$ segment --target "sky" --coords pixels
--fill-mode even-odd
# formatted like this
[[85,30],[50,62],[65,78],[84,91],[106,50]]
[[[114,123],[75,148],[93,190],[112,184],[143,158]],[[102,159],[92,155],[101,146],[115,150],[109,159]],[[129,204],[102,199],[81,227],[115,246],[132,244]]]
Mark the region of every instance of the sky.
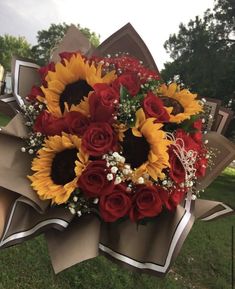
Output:
[[83,1],[77,0],[0,0],[0,35],[8,34],[16,36],[24,36],[31,45],[36,44],[36,39],[37,31],[44,29],[48,29],[51,23],[61,23],[63,22],[77,24],[79,23],[81,27],[86,27],[100,35],[101,42],[129,22],[130,22],[148,47],[160,71],[164,67],[164,63],[171,60],[163,46],[164,42],[168,39],[170,34],[177,33],[179,28],[180,22],[186,24],[197,15],[202,16],[207,8],[213,8],[214,4],[214,0],[145,0],[119,0],[115,1],[107,0],[87,0]]

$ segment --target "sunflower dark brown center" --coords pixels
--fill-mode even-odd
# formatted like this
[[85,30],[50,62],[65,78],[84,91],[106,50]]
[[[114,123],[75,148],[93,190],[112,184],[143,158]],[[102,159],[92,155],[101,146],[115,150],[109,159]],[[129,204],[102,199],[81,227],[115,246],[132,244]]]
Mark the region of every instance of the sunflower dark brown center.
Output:
[[176,100],[172,98],[164,96],[162,96],[161,99],[166,107],[173,107],[173,112],[172,110],[171,114],[176,115],[180,113],[183,113],[184,111],[184,109],[182,105]]
[[58,185],[64,185],[68,183],[74,179],[76,175],[74,170],[75,166],[75,161],[77,158],[78,149],[69,149],[61,152],[57,153],[53,160],[51,170],[51,177],[54,183]]
[[84,80],[77,80],[79,81],[66,85],[66,86],[63,92],[60,97],[60,108],[63,113],[64,111],[64,107],[65,107],[64,103],[67,102],[69,106],[69,108],[72,104],[76,105],[80,103],[84,96],[87,96],[89,92],[93,90],[93,88]]
[[143,163],[147,161],[150,148],[149,144],[144,137],[135,137],[132,133],[131,129],[130,129],[125,132],[125,137],[123,143],[123,155],[126,159],[126,163],[130,164],[132,168],[136,168],[143,164]]

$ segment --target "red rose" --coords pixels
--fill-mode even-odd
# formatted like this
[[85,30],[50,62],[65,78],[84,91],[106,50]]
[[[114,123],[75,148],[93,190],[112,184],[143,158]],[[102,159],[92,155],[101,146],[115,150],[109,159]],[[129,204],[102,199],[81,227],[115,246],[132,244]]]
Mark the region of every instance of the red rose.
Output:
[[85,116],[79,112],[73,111],[68,113],[65,116],[65,121],[68,127],[69,133],[78,135],[80,137],[82,136],[88,127],[90,123],[89,119]]
[[[191,135],[186,133],[186,132],[181,129],[178,129],[175,136],[176,138],[176,142],[177,142],[181,145],[182,145],[182,141],[180,140],[183,140],[184,145],[184,149],[187,151],[192,150],[196,152],[197,152],[197,157],[194,166],[196,170],[196,176],[202,176],[205,174],[206,164],[207,166],[207,161],[204,156],[205,154],[204,149],[202,146],[202,137],[201,132],[198,132]],[[171,146],[169,152],[169,161],[171,166],[170,173],[171,178],[177,183],[179,183],[184,182],[185,178],[185,172],[183,167],[179,159],[173,150],[175,146]]]
[[89,104],[91,117],[92,121],[101,122],[109,122],[113,120],[113,115],[115,111],[115,103],[118,102],[119,96],[119,95],[116,90],[113,89],[113,88],[106,84],[96,84],[94,87],[94,91],[93,93],[89,95]]
[[202,130],[202,121],[203,120],[199,119],[195,121],[194,120],[193,127],[194,128],[198,130]]
[[33,102],[37,100],[37,96],[44,96],[44,95],[40,87],[36,86],[33,86],[31,90],[29,95],[27,96],[27,100],[31,102],[31,101]]
[[183,189],[178,188],[171,192],[171,193],[169,197],[168,204],[167,208],[170,210],[174,210],[183,199],[185,197],[186,191],[187,190]]
[[[185,150],[187,151],[191,150],[198,151],[200,150],[200,146],[193,138],[193,137],[183,130],[182,129],[178,129],[175,136],[176,138],[184,140],[183,141]],[[180,143],[181,145],[181,140]]]
[[65,121],[64,118],[57,118],[52,115],[46,111],[44,111],[40,113],[35,122],[34,127],[34,131],[39,132],[48,136],[60,135],[62,131],[64,132],[68,132],[68,129]]
[[138,186],[135,194],[133,198],[132,209],[131,207],[130,214],[130,218],[132,221],[136,221],[142,219],[146,217],[153,217],[158,215],[162,210],[162,201],[159,194],[158,190],[153,186],[147,186],[142,185]]
[[174,147],[172,145],[169,150],[169,156],[170,170],[169,174],[172,179],[173,179],[175,183],[179,184],[185,181],[185,170],[181,162],[178,157],[173,150],[174,150]]
[[196,132],[192,134],[191,135],[191,136],[196,143],[201,144],[202,142],[202,133],[199,131]]
[[157,186],[157,189],[160,195],[160,197],[163,203],[163,207],[164,205],[169,211],[173,211],[182,200],[184,197],[187,191],[185,188],[183,188],[177,187],[173,190],[168,191],[159,186]]
[[94,198],[103,196],[112,193],[114,186],[114,181],[109,181],[107,180],[107,176],[108,170],[106,165],[106,161],[102,160],[97,160],[89,163],[85,170],[83,172],[78,181],[78,185],[82,190],[85,195],[89,198]]
[[198,130],[190,135],[192,136],[192,137],[195,141],[196,142],[199,144],[203,143],[202,142],[202,131],[201,133],[202,127],[202,120],[198,119],[199,120],[194,121],[193,125],[192,125],[194,129]]
[[55,63],[53,62],[49,63],[48,65],[44,66],[39,69],[39,73],[41,76],[42,83],[44,87],[47,87],[47,80],[46,82],[45,78],[49,71],[55,72]]
[[123,86],[127,89],[131,96],[134,96],[139,92],[140,88],[140,80],[137,74],[135,73],[128,72],[121,75],[113,82],[113,86],[119,94],[120,90],[120,87]]
[[91,123],[84,134],[82,140],[82,145],[84,149],[84,151],[91,155],[92,156],[100,156],[110,151],[116,150],[117,146],[117,137],[114,132],[110,124],[103,122],[99,122],[97,123]]
[[109,222],[113,222],[122,217],[123,217],[128,214],[129,211],[131,206],[131,201],[130,197],[126,192],[126,186],[121,184],[115,186],[112,193],[108,195],[103,196],[100,198],[99,207],[101,215],[104,221]]
[[143,103],[143,108],[145,113],[147,117],[154,117],[160,122],[168,122],[170,117],[164,106],[162,101],[155,95],[151,92],[148,92],[146,97],[144,98]]

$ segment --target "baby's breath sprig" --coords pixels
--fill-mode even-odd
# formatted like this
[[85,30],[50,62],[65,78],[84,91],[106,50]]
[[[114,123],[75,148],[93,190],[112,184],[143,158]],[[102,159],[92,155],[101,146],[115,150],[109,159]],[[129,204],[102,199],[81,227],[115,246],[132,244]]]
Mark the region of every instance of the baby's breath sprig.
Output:
[[149,78],[147,82],[143,84],[141,84],[141,89],[142,93],[146,93],[150,91],[152,91],[152,92],[157,94],[157,91],[161,82],[160,81],[155,79]]
[[43,135],[39,132],[31,132],[26,140],[25,140],[26,142],[25,147],[24,145],[21,149],[22,152],[28,152],[29,154],[33,154],[35,153],[41,148],[44,141],[45,136]]
[[107,179],[110,181],[114,180],[114,184],[117,185],[126,180],[128,177],[132,172],[130,166],[125,164],[125,159],[122,155],[117,152],[110,152],[109,154],[105,154],[102,158],[106,161],[106,165],[109,169],[109,173],[107,175]]
[[141,107],[141,103],[144,97],[144,94],[140,93],[133,97],[130,97],[128,90],[125,87],[121,86],[120,91],[120,103],[118,108],[117,117],[120,122],[128,126],[129,127],[133,127],[135,124],[136,118],[135,114],[137,110]]
[[210,147],[207,151],[206,156],[205,156],[208,162],[207,166],[209,170],[213,170],[211,169],[215,166],[214,159],[222,152],[218,149],[213,147]]
[[156,92],[160,82],[159,80],[153,79],[150,76],[147,81],[143,84],[141,84],[139,92],[135,96],[131,97],[128,91],[125,87],[121,86],[120,91],[120,103],[118,109],[117,117],[120,122],[128,126],[128,127],[132,127],[135,125],[136,117],[136,111],[140,108],[142,107],[142,102],[147,92]]
[[25,125],[29,128],[30,132],[27,139],[25,140],[26,142],[25,146],[21,148],[22,153],[23,152],[28,152],[29,154],[33,154],[37,152],[41,147],[45,136],[43,135],[39,132],[34,132],[33,128],[34,126],[35,121],[37,117],[45,108],[44,104],[37,102],[36,101],[33,105],[29,103],[22,105],[21,108],[23,112],[25,120]]
[[83,215],[83,214],[87,214],[91,213],[92,209],[92,202],[94,208],[97,203],[99,202],[98,198],[91,200],[93,201],[88,201],[80,191],[79,189],[76,189],[71,195],[68,201],[67,200],[66,208],[69,209],[70,213],[74,215],[76,214],[79,217]]
[[109,171],[107,175],[107,180],[112,181],[114,181],[114,184],[117,185],[121,183],[128,183],[128,186],[127,191],[130,192],[132,187],[133,186],[137,184],[152,184],[154,181],[147,172],[137,178],[135,175],[135,169],[132,169],[130,164],[126,163],[125,161],[125,157],[123,157],[121,152],[110,152],[109,154],[105,154],[102,158],[106,161],[106,165],[108,169],[109,167]]
[[45,105],[41,103],[37,102],[36,101],[33,105],[29,103],[22,105],[21,108],[23,112],[26,122],[25,121],[26,126],[27,126],[32,130],[33,127],[36,119],[39,114],[44,110],[45,110]]

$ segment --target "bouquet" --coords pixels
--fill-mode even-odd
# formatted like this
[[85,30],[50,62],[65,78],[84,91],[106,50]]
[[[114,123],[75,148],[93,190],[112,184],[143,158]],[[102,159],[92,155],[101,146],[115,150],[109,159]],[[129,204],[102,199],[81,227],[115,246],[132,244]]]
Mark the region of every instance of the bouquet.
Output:
[[[24,196],[11,198],[8,207],[4,205],[11,213],[0,244],[2,247],[17,243],[42,231],[47,231],[46,236],[56,273],[80,261],[97,255],[98,250],[116,260],[124,262],[138,269],[163,273],[167,271],[189,230],[196,215],[206,218],[217,213],[216,207],[222,206],[225,214],[233,210],[227,206],[219,203],[196,209],[196,198],[203,186],[203,178],[208,180],[208,170],[214,166],[215,149],[207,145],[211,138],[206,131],[206,124],[209,116],[204,108],[205,101],[176,83],[164,84],[154,65],[146,65],[146,59],[150,57],[147,50],[145,61],[125,51],[116,52],[111,55],[100,52],[98,47],[98,53],[82,53],[78,51],[64,51],[59,53],[60,59],[38,69],[40,77],[38,85],[34,85],[21,104],[22,113],[17,114],[18,121],[16,131],[8,126],[2,136],[6,140],[11,135],[20,137],[20,141],[15,139],[13,151],[21,155],[17,165],[28,169],[14,171],[16,175],[13,186],[8,181],[4,183],[2,176],[0,186],[8,190],[19,193]],[[65,240],[82,249],[87,246],[87,257],[83,257],[66,252],[67,260],[57,257],[61,237],[64,243],[60,250],[69,250]],[[158,230],[154,243],[164,251],[162,255],[154,249],[148,247],[149,236]],[[17,233],[17,228],[23,228],[19,218],[14,226],[14,217],[19,214],[28,221],[26,226]],[[234,152],[231,146],[226,143],[230,153],[223,162],[223,167],[232,159]],[[86,242],[92,240],[90,245],[75,245],[82,239]],[[130,25],[127,25],[129,33],[137,35]],[[138,247],[145,247],[141,256],[137,253]],[[55,232],[50,228],[63,229],[63,232]],[[167,236],[166,244],[161,243],[163,236]],[[123,34],[123,28],[112,37]],[[150,260],[146,259],[150,250],[152,250]],[[128,246],[130,234],[134,237]],[[112,38],[107,42],[113,47]],[[19,184],[24,193],[16,188]],[[220,172],[222,168],[212,177],[210,181]],[[81,236],[77,236],[78,232],[83,232]],[[19,121],[21,125],[19,134]]]
[[164,210],[174,210],[186,195],[188,191],[194,192],[195,182],[200,175],[204,177],[209,155],[202,139],[202,126],[201,113],[203,109],[202,102],[196,99],[195,95],[173,83],[168,86],[160,83],[158,74],[148,69],[137,59],[127,55],[90,59],[78,53],[62,53],[60,63],[51,63],[40,70],[42,78],[42,86],[33,88],[29,97],[25,98],[31,103],[24,106],[27,124],[31,129],[27,147],[22,147],[22,152],[36,153],[31,168],[34,174],[29,177],[32,187],[42,200],[50,200],[52,205],[66,205],[71,213],[80,215],[94,211],[106,222],[113,222],[125,217],[135,222],[158,216]]

